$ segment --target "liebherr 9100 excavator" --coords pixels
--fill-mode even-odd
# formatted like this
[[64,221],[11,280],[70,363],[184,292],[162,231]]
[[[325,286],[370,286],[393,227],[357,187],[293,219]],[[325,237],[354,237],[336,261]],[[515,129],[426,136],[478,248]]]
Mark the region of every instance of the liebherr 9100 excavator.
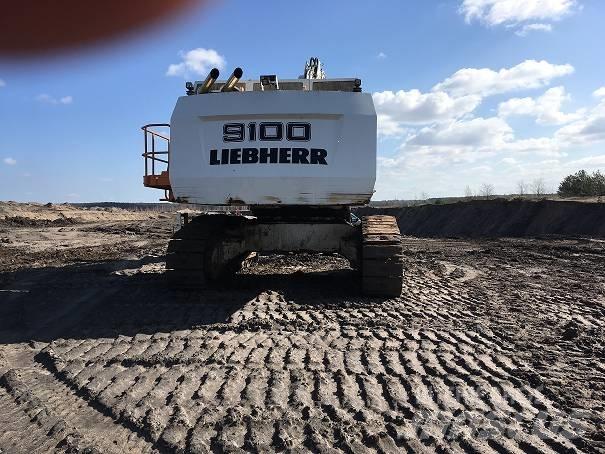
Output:
[[[237,67],[226,81],[218,81],[219,69],[212,69],[204,81],[186,83],[186,95],[178,99],[169,124],[151,124],[143,127],[145,138],[145,186],[165,190],[165,200],[180,203],[223,206],[247,206],[251,216],[202,214],[192,218],[170,239],[166,260],[166,273],[171,282],[186,286],[204,286],[235,271],[251,252],[286,252],[295,251],[337,252],[347,258],[360,274],[361,290],[368,295],[400,296],[403,272],[400,233],[394,217],[388,216],[366,216],[360,222],[351,214],[350,207],[368,204],[373,193],[376,173],[376,114],[371,95],[362,92],[360,79],[326,79],[319,59],[313,58],[306,64],[304,75],[300,79],[280,80],[274,75],[263,75],[257,80],[241,81],[243,71]],[[170,135],[159,132],[160,127],[170,128]],[[159,150],[161,141],[167,145],[166,149]]]

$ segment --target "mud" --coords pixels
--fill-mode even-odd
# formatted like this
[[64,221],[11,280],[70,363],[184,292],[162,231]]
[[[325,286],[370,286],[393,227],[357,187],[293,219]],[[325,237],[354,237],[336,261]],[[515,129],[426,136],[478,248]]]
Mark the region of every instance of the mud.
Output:
[[471,239],[405,238],[405,284],[401,297],[387,300],[360,296],[357,276],[343,257],[326,254],[260,256],[247,261],[246,268],[221,288],[199,291],[169,289],[163,279],[163,256],[173,219],[150,214],[147,220],[116,219],[74,224],[66,227],[13,227],[3,230],[0,253],[0,452],[483,452],[605,452],[605,242],[582,238],[537,239],[525,238]]

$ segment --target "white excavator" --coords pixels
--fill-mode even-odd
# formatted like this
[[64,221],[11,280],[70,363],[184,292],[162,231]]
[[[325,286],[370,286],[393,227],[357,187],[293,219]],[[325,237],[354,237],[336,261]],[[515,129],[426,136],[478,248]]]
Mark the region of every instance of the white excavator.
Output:
[[165,199],[172,202],[221,207],[245,207],[247,215],[206,213],[191,217],[173,236],[169,243],[166,258],[166,275],[172,283],[184,286],[206,286],[236,271],[250,253],[318,252],[338,253],[347,258],[360,275],[360,291],[369,295],[396,297],[401,294],[403,273],[401,238],[395,218],[390,216],[367,216],[360,220],[351,214],[351,207],[368,204],[374,191],[376,172],[376,114],[371,95],[362,91],[360,78],[327,79],[318,58],[312,58],[305,66],[304,77],[280,81],[276,75],[263,75],[257,80],[242,81],[243,70],[236,68],[227,80],[218,80],[220,70],[213,68],[204,81],[186,82],[186,96],[179,97],[169,124],[150,124],[143,127],[145,139],[145,165],[144,186],[165,190]]

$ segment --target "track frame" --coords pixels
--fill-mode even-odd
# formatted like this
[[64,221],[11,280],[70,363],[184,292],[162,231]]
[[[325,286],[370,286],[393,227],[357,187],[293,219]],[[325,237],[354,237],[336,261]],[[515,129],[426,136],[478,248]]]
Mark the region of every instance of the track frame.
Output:
[[171,284],[187,287],[203,287],[226,278],[240,269],[245,259],[251,253],[318,252],[339,254],[348,259],[353,267],[358,269],[361,275],[361,288],[363,293],[368,295],[396,297],[401,295],[403,270],[401,239],[395,218],[390,216],[365,216],[360,226],[344,222],[338,223],[268,222],[249,216],[206,214],[194,218],[177,231],[169,243],[166,258],[166,274]]

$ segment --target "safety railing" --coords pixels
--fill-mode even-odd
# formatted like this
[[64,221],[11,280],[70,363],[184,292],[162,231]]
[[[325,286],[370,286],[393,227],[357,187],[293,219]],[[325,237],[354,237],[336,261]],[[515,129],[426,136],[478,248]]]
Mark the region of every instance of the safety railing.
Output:
[[169,171],[170,139],[169,135],[158,131],[157,128],[170,128],[170,124],[147,124],[142,127],[144,134],[144,151],[143,155],[145,163],[144,186],[165,190],[165,200],[172,200],[170,181],[169,178]]

